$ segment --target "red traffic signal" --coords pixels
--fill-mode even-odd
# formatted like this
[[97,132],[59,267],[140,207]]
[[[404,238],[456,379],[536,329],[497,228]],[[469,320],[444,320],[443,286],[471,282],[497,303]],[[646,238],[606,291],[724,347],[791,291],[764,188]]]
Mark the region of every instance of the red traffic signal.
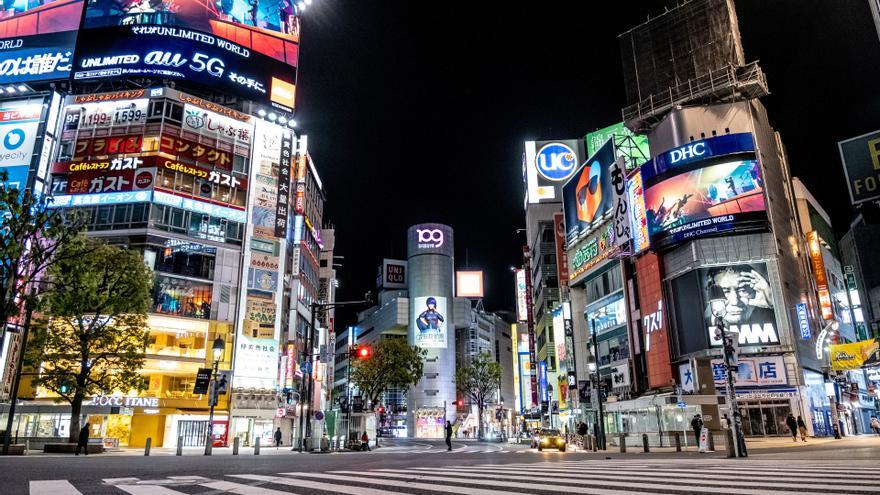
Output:
[[458,399],[457,402],[457,406],[459,407],[463,407],[464,403],[462,399]]
[[366,359],[370,357],[371,355],[371,348],[368,346],[360,346],[357,352],[357,357],[360,359]]
[[377,408],[377,412],[381,414],[385,412],[385,410],[384,406],[380,406]]

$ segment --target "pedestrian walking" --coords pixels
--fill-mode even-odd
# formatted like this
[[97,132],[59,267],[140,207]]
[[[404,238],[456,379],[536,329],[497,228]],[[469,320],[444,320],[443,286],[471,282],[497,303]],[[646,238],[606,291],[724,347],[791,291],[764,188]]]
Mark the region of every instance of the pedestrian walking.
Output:
[[368,432],[364,431],[361,438],[361,450],[371,451],[369,444],[369,439]]
[[880,436],[880,419],[873,415],[871,417],[870,425],[872,430],[879,436]]
[[786,419],[786,424],[789,429],[792,436],[794,442],[797,442],[798,430],[798,423],[793,414],[789,413]]
[[702,430],[704,423],[702,418],[700,414],[695,414],[691,422],[692,429],[694,433],[695,439],[695,445],[699,446],[699,441]]
[[798,430],[801,436],[802,441],[807,443],[807,427],[802,417],[799,415],[797,418],[797,422]]
[[279,426],[274,433],[274,442],[275,440],[276,451],[282,444],[282,434],[281,429]]
[[88,445],[90,430],[90,423],[87,422],[81,429],[79,433],[78,441],[76,449],[76,456],[78,456],[81,448],[84,450],[85,455],[88,455]]
[[446,421],[445,430],[445,442],[447,446],[447,451],[451,451],[452,449],[451,439],[452,435],[452,426],[449,420]]

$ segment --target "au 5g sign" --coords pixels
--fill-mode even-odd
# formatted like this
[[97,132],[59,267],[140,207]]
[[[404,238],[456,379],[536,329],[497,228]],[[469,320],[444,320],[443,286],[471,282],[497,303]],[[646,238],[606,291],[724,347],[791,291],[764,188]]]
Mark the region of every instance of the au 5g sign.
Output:
[[223,90],[251,100],[269,103],[273,84],[278,80],[293,80],[295,69],[279,61],[209,34],[180,28],[160,26],[117,26],[104,28],[85,30],[80,34],[74,65],[73,76],[75,80],[82,81],[112,78],[167,78],[185,80]]

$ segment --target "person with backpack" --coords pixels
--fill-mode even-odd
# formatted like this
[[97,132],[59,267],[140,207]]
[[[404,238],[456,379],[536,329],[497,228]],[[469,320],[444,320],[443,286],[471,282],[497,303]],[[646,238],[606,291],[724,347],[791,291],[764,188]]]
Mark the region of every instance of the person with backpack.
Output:
[[694,433],[695,439],[695,445],[699,446],[700,437],[704,423],[702,419],[700,414],[695,414],[691,422],[691,426]]

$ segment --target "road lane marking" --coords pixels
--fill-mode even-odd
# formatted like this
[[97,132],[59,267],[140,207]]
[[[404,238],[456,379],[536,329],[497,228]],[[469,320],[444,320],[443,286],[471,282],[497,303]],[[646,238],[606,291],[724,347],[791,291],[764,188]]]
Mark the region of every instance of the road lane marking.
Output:
[[504,491],[452,485],[442,485],[431,483],[423,483],[416,481],[401,480],[393,479],[377,479],[379,478],[366,479],[360,475],[365,473],[355,471],[351,471],[352,476],[348,476],[336,474],[320,473],[279,473],[283,475],[295,476],[298,480],[303,477],[310,477],[319,478],[323,480],[332,480],[354,482],[364,484],[370,484],[390,487],[450,493],[460,495],[510,495],[511,491],[503,490]]
[[[542,491],[558,491],[566,493],[575,493],[591,495],[631,495],[632,492],[597,488],[589,488],[574,486],[555,485],[539,481],[535,481],[528,483],[505,481],[495,479],[489,480],[443,476],[427,476],[422,473],[414,473],[407,470],[376,470],[368,472],[348,471],[331,471],[335,473],[353,474],[362,476],[412,479],[415,475],[419,481],[449,482],[472,485],[517,488]],[[507,491],[501,493],[511,493]]]
[[153,485],[148,484],[144,485],[116,485],[117,488],[131,495],[187,495],[182,492],[168,488],[168,487],[160,485]]
[[204,483],[200,483],[200,486],[225,491],[239,495],[289,495],[290,492],[287,492],[260,487],[225,481],[213,481],[215,482]]
[[38,481],[29,481],[29,489],[30,495],[82,495],[68,480],[38,480]]
[[[338,485],[300,479],[295,479],[276,476],[253,475],[246,474],[242,475],[226,475],[226,476],[257,481],[264,481],[289,486],[308,488],[325,491],[353,495],[388,495],[388,490],[379,490],[360,486]],[[405,492],[395,492],[396,494],[407,495],[412,495]]]

